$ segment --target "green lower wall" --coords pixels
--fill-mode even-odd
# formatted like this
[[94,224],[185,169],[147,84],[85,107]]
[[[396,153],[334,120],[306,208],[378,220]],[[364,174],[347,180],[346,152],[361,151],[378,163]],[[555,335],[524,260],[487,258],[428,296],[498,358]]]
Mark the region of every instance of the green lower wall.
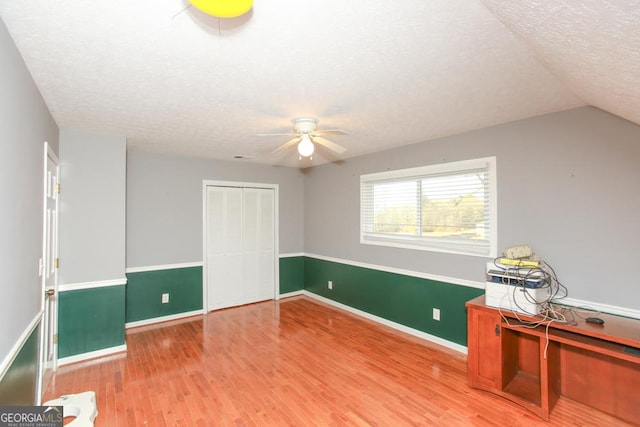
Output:
[[[305,257],[304,262],[304,276],[305,290],[363,311],[464,346],[467,342],[467,320],[465,302],[483,294],[484,290],[372,269]],[[439,308],[441,312],[441,321],[432,320],[432,308]],[[333,289],[329,290],[327,284],[329,280],[333,282]]]
[[284,294],[292,292],[299,291],[304,289],[304,256],[296,256],[294,257],[279,258],[279,277],[280,275],[279,286],[280,294]]
[[[202,271],[202,266],[159,270],[131,273],[127,273],[126,308],[126,322],[133,322],[198,310],[202,310],[203,306]],[[162,296],[165,292],[169,294],[169,303],[162,304]]]
[[22,406],[35,404],[38,370],[38,363],[39,355],[38,348],[40,327],[38,325],[27,339],[18,353],[2,379],[0,379],[0,406]]
[[[203,293],[202,266],[193,267],[166,269],[141,272],[127,273],[126,300],[126,322],[135,322],[203,309]],[[304,256],[279,258],[280,278],[280,294],[303,290],[304,286]],[[169,293],[169,303],[162,304],[162,293]]]
[[[279,258],[281,294],[305,290],[374,315],[438,337],[466,347],[467,338],[465,302],[483,294],[484,290],[405,275],[301,256]],[[61,292],[59,303],[59,358],[117,346],[124,344],[125,322],[134,322],[199,310],[203,309],[202,290],[202,266],[127,273],[127,285]],[[440,308],[441,321],[432,320],[432,308]],[[161,304],[162,293],[169,293],[169,303]],[[329,290],[326,285],[330,279],[333,283],[333,289]]]
[[58,321],[58,357],[61,358],[118,346],[125,344],[125,285],[103,287],[70,291],[59,292]]

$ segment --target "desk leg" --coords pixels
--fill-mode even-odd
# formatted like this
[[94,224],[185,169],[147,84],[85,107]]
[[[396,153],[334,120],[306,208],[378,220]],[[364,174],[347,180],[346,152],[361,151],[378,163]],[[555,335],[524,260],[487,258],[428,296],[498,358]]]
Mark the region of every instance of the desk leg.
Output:
[[552,341],[548,342],[543,336],[540,340],[540,362],[541,400],[542,418],[547,421],[549,420],[551,411],[555,405],[560,395],[560,344]]

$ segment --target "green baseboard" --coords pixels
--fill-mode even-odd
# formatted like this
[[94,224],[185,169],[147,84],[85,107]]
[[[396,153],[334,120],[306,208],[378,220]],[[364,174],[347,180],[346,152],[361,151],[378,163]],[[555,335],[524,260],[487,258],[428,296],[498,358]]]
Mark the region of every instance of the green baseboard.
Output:
[[[312,258],[304,257],[304,276],[305,290],[357,309],[463,346],[467,344],[467,320],[465,302],[484,293],[482,289],[469,287],[405,275]],[[433,319],[433,308],[440,309],[440,322]],[[332,281],[333,289],[328,289],[327,281]]]
[[58,357],[62,358],[123,345],[125,341],[125,285],[103,287],[60,292],[59,297],[58,320]]

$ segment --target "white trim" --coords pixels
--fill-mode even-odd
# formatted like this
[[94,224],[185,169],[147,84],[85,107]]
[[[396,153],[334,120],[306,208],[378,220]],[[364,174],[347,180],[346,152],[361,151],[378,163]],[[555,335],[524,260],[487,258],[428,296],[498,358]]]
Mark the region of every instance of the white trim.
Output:
[[396,268],[365,263],[354,261],[335,258],[319,255],[306,253],[304,256],[337,263],[370,269],[397,274],[430,280],[480,289],[485,289],[485,282],[477,282],[469,280],[438,275],[427,273],[401,269]]
[[409,168],[392,170],[360,175],[360,182],[365,182],[396,179],[398,178],[415,177],[430,174],[447,173],[453,171],[461,171],[483,167],[485,163],[491,163],[495,162],[495,156],[449,162]]
[[404,243],[400,241],[404,238],[402,237],[395,237],[391,239],[383,237],[369,236],[365,237],[361,237],[360,242],[361,244],[377,246],[381,246],[405,249],[420,250],[443,253],[477,257],[488,259],[495,259],[496,256],[479,253],[473,253],[460,250],[441,247],[436,248],[418,243],[414,244],[410,242]]
[[280,299],[282,299],[297,296],[304,295],[305,290],[297,290],[299,291],[294,291],[282,294],[280,294]]
[[[279,210],[279,184],[273,184],[274,198],[273,202],[274,206],[273,231],[274,235],[273,239],[274,261],[273,259],[274,267],[274,285],[273,296],[275,301],[280,300],[280,282],[279,257],[278,255],[280,250],[279,245],[279,232],[280,234],[279,225],[280,221]],[[205,307],[203,300],[203,308]]]
[[640,310],[631,309],[622,307],[586,301],[572,298],[561,298],[563,299],[554,300],[553,303],[564,305],[596,311],[604,313],[622,316],[631,318],[640,319]]
[[208,281],[207,254],[207,233],[208,235],[207,216],[208,209],[207,202],[207,195],[208,193],[206,180],[203,180],[202,187],[202,257],[203,261],[202,274],[202,295],[203,293],[202,304],[203,312],[207,313],[208,307]]
[[293,253],[281,254],[280,253],[279,258],[284,258],[297,257],[304,256],[304,253],[300,252],[302,253]]
[[106,356],[127,351],[127,347],[126,342],[125,344],[108,348],[66,357],[58,359],[58,366],[70,364],[87,360]]
[[203,266],[203,261],[196,261],[198,262],[178,263],[174,264],[158,265],[149,266],[135,267],[126,268],[125,271],[127,273],[134,273],[154,271],[160,270],[179,269],[184,268],[199,267]]
[[45,156],[47,156],[51,158],[58,167],[59,164],[59,158],[57,154],[53,149],[53,148],[50,143],[47,142],[49,141],[43,141],[46,145],[45,152]]
[[[495,258],[497,254],[497,178],[496,156],[487,157],[435,164],[411,168],[364,174],[360,176],[360,223],[359,240],[361,244],[373,245],[457,254],[490,258]],[[396,180],[413,181],[443,173],[463,173],[480,169],[485,170],[489,176],[488,183],[489,203],[488,208],[490,233],[486,238],[488,245],[482,244],[478,241],[453,239],[449,237],[437,238],[419,235],[415,236],[402,236],[389,233],[373,232],[367,219],[373,219],[368,216],[374,196],[373,186],[377,183],[391,182]]]
[[201,309],[188,312],[184,312],[171,315],[164,316],[151,318],[138,321],[124,323],[126,329],[149,325],[174,320],[201,315],[205,314],[203,310]]
[[268,189],[274,189],[278,187],[278,184],[260,183],[248,182],[234,181],[212,180],[208,180],[204,179],[203,182],[203,187],[210,186],[226,187],[245,188]]
[[61,284],[57,287],[59,292],[73,291],[77,290],[90,289],[105,287],[127,285],[127,278],[123,278],[119,279],[101,281],[87,282],[83,282],[67,284]]
[[[0,380],[2,380],[10,367],[28,339],[35,330],[41,321],[45,310],[40,310],[35,316],[23,332],[10,350],[8,354],[0,365]],[[40,364],[42,360],[38,359],[37,363]]]
[[[347,260],[309,253],[302,253],[301,256],[307,257],[348,265],[376,270],[431,280],[442,282],[449,284],[465,286],[485,290],[485,282],[477,282],[468,280],[413,271]],[[565,305],[576,307],[582,307],[605,313],[640,319],[640,310],[633,309],[570,298],[564,298],[553,302]],[[281,297],[285,297],[284,293]]]
[[318,295],[307,291],[303,291],[303,295],[359,316],[392,328],[416,337],[448,348],[467,355],[467,347],[463,346],[441,338],[418,330],[357,309],[352,307]]
[[[40,405],[44,392],[43,388],[49,384],[44,384],[45,372],[49,367],[54,373],[57,368],[57,350],[58,346],[55,340],[48,341],[51,336],[55,337],[58,332],[58,304],[56,299],[50,300],[45,294],[48,285],[53,285],[54,294],[58,293],[59,275],[59,269],[55,268],[51,279],[47,283],[47,266],[52,264],[59,255],[59,193],[57,188],[52,188],[54,195],[54,202],[55,219],[52,232],[48,233],[50,226],[49,221],[49,198],[50,172],[55,173],[55,183],[60,186],[60,164],[58,156],[49,143],[45,140],[44,145],[43,184],[43,208],[42,217],[43,221],[42,236],[42,251],[40,259],[41,295],[41,309],[43,313],[41,325],[42,329],[39,338],[39,361],[37,369],[36,403]],[[52,355],[52,361],[47,360],[48,354]],[[53,163],[54,167],[50,169],[49,160]],[[53,346],[51,349],[45,348],[49,345]],[[53,241],[48,241],[51,235]],[[52,244],[50,249],[47,245]]]

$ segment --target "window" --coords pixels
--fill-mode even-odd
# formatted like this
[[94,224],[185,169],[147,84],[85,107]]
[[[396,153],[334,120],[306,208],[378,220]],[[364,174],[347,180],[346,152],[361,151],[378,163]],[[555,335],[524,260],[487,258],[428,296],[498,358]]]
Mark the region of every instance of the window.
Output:
[[361,243],[491,257],[496,257],[496,190],[495,157],[486,158],[371,174],[361,176]]

